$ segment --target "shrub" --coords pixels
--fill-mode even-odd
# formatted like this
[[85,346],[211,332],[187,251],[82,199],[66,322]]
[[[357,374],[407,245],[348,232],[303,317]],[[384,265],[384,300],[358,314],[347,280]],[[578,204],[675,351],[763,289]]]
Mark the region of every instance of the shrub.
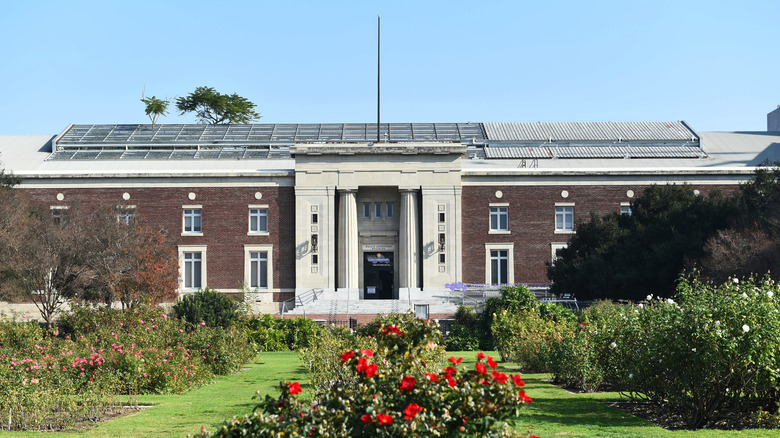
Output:
[[557,323],[553,320],[542,318],[537,310],[528,310],[518,313],[513,313],[503,309],[495,318],[491,329],[499,352],[503,361],[516,362],[528,372],[550,372],[550,351],[553,343],[561,340],[561,331],[573,331],[570,327],[562,323]]
[[479,321],[471,308],[464,306],[459,306],[454,318],[454,324],[445,341],[445,346],[448,351],[474,351],[479,349],[480,343],[480,333],[478,329],[478,325]]
[[239,309],[240,303],[210,288],[206,288],[197,291],[197,292],[183,296],[180,300],[173,308],[175,314],[177,318],[182,319],[188,323],[190,327],[194,327],[204,321],[207,326],[227,328],[237,321],[241,315]]
[[748,280],[742,283],[735,279],[718,286],[703,283],[694,277],[680,280],[675,301],[654,299],[637,311],[639,330],[629,333],[623,348],[620,340],[616,341],[621,355],[625,360],[622,364],[624,375],[622,382],[629,390],[663,404],[669,411],[682,416],[690,427],[700,427],[720,418],[757,411],[778,412],[778,388],[780,384],[780,357],[776,354],[780,347],[780,307],[777,300],[780,288],[768,277],[761,281]]
[[372,324],[378,331],[371,335],[377,344],[378,352],[368,349],[349,349],[337,356],[342,368],[354,379],[355,384],[334,386],[328,391],[319,395],[315,403],[300,400],[296,396],[301,390],[299,382],[280,383],[281,395],[277,398],[267,396],[258,405],[253,415],[227,421],[212,436],[216,437],[267,436],[271,437],[292,436],[338,437],[343,436],[413,437],[424,436],[506,436],[510,431],[506,420],[517,414],[520,407],[532,400],[520,388],[525,384],[519,376],[509,376],[496,370],[497,363],[480,352],[475,368],[467,371],[461,364],[462,359],[450,358],[451,364],[443,370],[420,371],[428,367],[417,354],[436,347],[431,342],[438,336],[438,327],[429,321],[407,320],[405,333],[397,324]]
[[280,319],[268,314],[260,317],[247,319],[245,324],[250,340],[255,344],[258,351],[294,351],[309,347],[319,334],[323,332],[324,328],[312,320],[304,317],[298,317],[291,319]]
[[426,369],[432,369],[442,362],[444,357],[444,350],[441,345],[441,333],[437,323],[430,321],[420,321],[413,313],[381,315],[368,324],[359,327],[354,334],[348,329],[340,328],[330,328],[317,336],[310,347],[299,352],[302,362],[309,372],[310,381],[316,393],[321,394],[330,391],[335,387],[348,386],[356,384],[354,375],[346,370],[338,357],[334,356],[332,352],[359,349],[370,349],[376,352],[376,360],[380,361],[391,352],[387,351],[389,347],[378,342],[387,326],[396,327],[405,334],[401,341],[393,345],[393,354],[412,354],[420,360],[416,364]]

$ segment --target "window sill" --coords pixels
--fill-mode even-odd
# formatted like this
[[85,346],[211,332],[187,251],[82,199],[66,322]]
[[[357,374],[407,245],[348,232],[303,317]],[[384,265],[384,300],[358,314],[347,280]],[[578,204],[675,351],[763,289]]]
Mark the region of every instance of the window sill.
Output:
[[573,230],[556,230],[555,229],[554,234],[575,234],[575,231]]
[[251,231],[247,233],[247,236],[268,236],[271,234],[268,232],[251,232]]
[[511,231],[507,230],[489,230],[489,234],[507,235],[511,234]]
[[195,236],[193,237],[203,236],[203,233],[201,232],[198,233],[194,232],[182,232],[181,235],[182,237],[187,236]]

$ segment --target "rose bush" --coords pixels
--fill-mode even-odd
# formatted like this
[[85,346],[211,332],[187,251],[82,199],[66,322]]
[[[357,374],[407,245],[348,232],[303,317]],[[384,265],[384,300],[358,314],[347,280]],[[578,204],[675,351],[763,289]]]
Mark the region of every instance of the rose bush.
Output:
[[[280,383],[281,395],[276,398],[267,395],[258,405],[254,414],[227,421],[211,437],[258,436],[268,437],[293,436],[339,437],[348,436],[410,437],[425,436],[505,436],[511,432],[505,420],[516,415],[521,407],[532,400],[523,390],[524,383],[519,375],[507,375],[499,370],[493,358],[480,353],[474,369],[466,369],[461,358],[450,357],[446,367],[434,367],[419,356],[440,347],[431,340],[438,336],[438,327],[433,322],[410,318],[404,320],[404,325],[380,322],[367,329],[376,347],[348,349],[334,355],[340,366],[353,378],[354,384],[333,386],[318,395],[313,402],[295,397],[299,387],[294,383]],[[198,436],[210,436],[205,431]]]
[[253,356],[254,352],[243,331],[236,327],[222,328],[199,325],[188,332],[183,321],[170,317],[157,307],[136,307],[122,311],[99,307],[74,305],[72,312],[64,316],[60,333],[44,331],[37,323],[21,323],[0,319],[0,412],[10,413],[12,429],[57,429],[69,426],[83,418],[98,418],[118,405],[119,394],[160,393],[180,392],[209,381],[216,375],[234,371]]

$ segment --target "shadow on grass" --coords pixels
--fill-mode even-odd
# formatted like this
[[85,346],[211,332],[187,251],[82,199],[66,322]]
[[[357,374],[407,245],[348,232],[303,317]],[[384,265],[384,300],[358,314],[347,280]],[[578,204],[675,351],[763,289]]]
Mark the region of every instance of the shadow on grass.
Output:
[[546,423],[550,425],[599,427],[612,428],[653,427],[652,423],[619,410],[602,404],[590,394],[572,394],[562,389],[543,381],[541,377],[532,377],[528,376],[523,378],[526,382],[526,392],[534,399],[533,403],[522,409],[517,421],[532,423]]

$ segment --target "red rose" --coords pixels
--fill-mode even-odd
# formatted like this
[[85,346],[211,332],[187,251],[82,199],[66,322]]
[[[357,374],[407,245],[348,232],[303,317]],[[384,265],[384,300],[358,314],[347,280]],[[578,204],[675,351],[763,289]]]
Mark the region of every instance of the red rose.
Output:
[[511,376],[516,386],[520,386],[521,387],[525,385],[524,381],[522,380],[520,375],[513,375]]
[[413,389],[416,382],[416,378],[411,376],[404,376],[401,383],[400,388],[401,390],[410,391]]
[[487,358],[487,364],[493,369],[495,369],[497,365],[497,364],[490,355]]
[[522,389],[519,393],[520,399],[525,402],[530,403],[533,401],[531,397],[527,396],[525,392]]
[[487,374],[487,369],[485,365],[481,363],[476,363],[475,366],[476,370],[480,373],[485,374]]
[[400,330],[397,325],[391,325],[384,328],[384,334],[390,334],[403,335],[404,333],[400,331]]
[[463,360],[463,358],[462,357],[457,359],[454,358],[454,356],[451,356],[448,360],[451,362],[455,365],[456,365],[460,364]]
[[425,373],[425,376],[431,381],[435,383],[439,381],[439,377],[437,374],[431,373]]
[[373,419],[370,414],[366,413],[361,418],[361,422],[364,424],[368,424],[372,423]]
[[368,357],[372,357],[373,355],[373,351],[369,349],[361,349],[361,354]]
[[485,354],[483,352],[479,352],[477,356],[480,360],[485,358]]
[[450,375],[453,375],[457,373],[457,371],[454,367],[450,366],[447,367],[442,370],[447,374]]
[[508,378],[507,375],[502,372],[498,372],[494,371],[492,371],[492,376],[494,380],[501,384],[507,383],[506,382]]
[[390,415],[379,413],[381,414],[377,414],[377,419],[380,426],[393,424],[393,419]]
[[451,377],[452,376],[448,374],[445,378],[446,379],[449,386],[451,387],[455,387],[457,383],[455,379]]
[[410,420],[412,420],[417,414],[423,410],[424,409],[415,403],[412,403],[408,405],[404,411],[405,417],[405,419]]
[[373,378],[376,373],[378,369],[378,365],[373,363],[366,367],[365,373],[367,378]]
[[340,355],[340,357],[342,364],[342,365],[346,363],[348,361],[354,356],[354,352],[352,351],[348,351]]
[[301,387],[299,382],[292,382],[288,384],[289,391],[291,395],[295,395],[301,393],[302,391]]

